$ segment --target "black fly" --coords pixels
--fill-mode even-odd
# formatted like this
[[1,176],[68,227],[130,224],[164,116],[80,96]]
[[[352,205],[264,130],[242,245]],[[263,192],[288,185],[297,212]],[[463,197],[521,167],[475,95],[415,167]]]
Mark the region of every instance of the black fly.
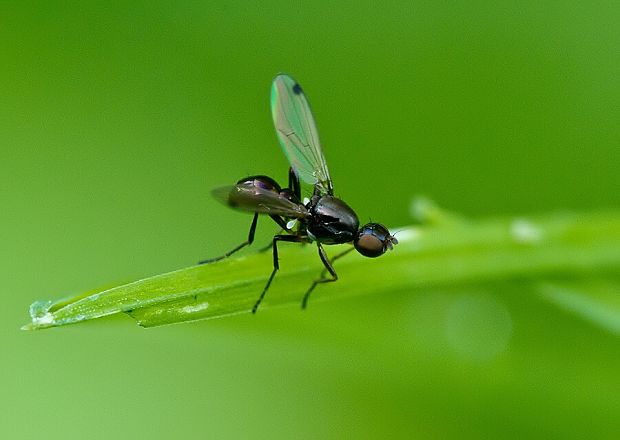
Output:
[[[306,307],[310,293],[320,283],[337,281],[338,277],[332,265],[332,261],[353,250],[351,248],[329,260],[322,245],[353,243],[355,249],[361,254],[368,257],[378,257],[397,244],[396,238],[390,234],[386,227],[377,223],[369,223],[360,228],[357,215],[345,202],[333,196],[333,187],[319,141],[317,129],[307,100],[300,85],[288,75],[280,74],[273,81],[271,92],[271,111],[278,138],[290,165],[288,188],[282,188],[271,177],[260,175],[247,177],[238,181],[236,185],[217,188],[212,193],[219,200],[233,208],[254,213],[247,240],[220,257],[202,261],[198,264],[209,263],[223,259],[253,242],[259,214],[266,214],[280,226],[285,234],[275,235],[272,242],[273,256],[273,272],[251,311],[256,312],[279,268],[277,243],[282,241],[304,243],[317,242],[319,257],[332,278],[322,277],[316,280],[305,294],[302,301],[302,308]],[[313,186],[313,195],[302,202],[300,180]]]

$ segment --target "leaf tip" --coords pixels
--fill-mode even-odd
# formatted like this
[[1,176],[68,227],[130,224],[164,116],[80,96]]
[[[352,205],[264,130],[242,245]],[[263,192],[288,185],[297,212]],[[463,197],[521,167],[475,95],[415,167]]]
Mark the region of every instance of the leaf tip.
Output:
[[52,301],[37,301],[31,304],[29,311],[31,318],[31,323],[25,325],[20,328],[23,330],[33,330],[50,327],[55,325],[55,316],[49,311],[53,304]]

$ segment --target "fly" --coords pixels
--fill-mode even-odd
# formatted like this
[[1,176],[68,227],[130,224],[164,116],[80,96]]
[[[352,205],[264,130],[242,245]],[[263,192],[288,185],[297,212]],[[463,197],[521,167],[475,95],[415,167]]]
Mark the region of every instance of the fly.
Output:
[[[264,288],[252,309],[252,314],[256,312],[279,269],[278,254],[278,242],[316,243],[320,258],[325,268],[319,279],[315,280],[303,297],[302,308],[306,308],[309,296],[318,284],[337,281],[338,276],[333,266],[334,261],[354,249],[366,257],[377,257],[392,249],[398,242],[385,226],[377,223],[369,223],[360,227],[357,215],[346,203],[333,195],[333,186],[321,147],[315,122],[307,99],[300,85],[288,74],[279,74],[273,81],[271,91],[271,110],[276,133],[283,151],[289,162],[288,187],[283,188],[272,178],[262,175],[245,177],[234,185],[217,188],[212,192],[215,198],[233,208],[254,214],[247,240],[221,256],[202,261],[198,264],[210,263],[226,258],[253,242],[259,214],[268,215],[283,230],[274,236],[271,244],[273,256],[273,270]],[[352,243],[353,247],[329,259],[322,245]],[[300,181],[313,186],[312,196],[302,202]],[[331,275],[328,279],[325,270]]]

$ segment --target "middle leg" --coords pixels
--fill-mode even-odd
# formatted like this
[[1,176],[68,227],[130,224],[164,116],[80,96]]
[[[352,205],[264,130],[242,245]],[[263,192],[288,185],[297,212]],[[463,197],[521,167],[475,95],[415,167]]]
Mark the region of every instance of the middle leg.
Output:
[[279,269],[277,242],[281,241],[303,243],[308,242],[308,238],[304,237],[292,235],[275,235],[272,242],[273,250],[273,269],[271,274],[260,296],[254,305],[252,309],[252,313],[255,314],[265,295],[271,284],[276,273]]

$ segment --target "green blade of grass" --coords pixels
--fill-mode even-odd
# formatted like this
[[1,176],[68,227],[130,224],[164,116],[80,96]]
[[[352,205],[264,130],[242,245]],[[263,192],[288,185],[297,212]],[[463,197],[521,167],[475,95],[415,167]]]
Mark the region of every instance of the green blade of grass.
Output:
[[555,305],[588,321],[616,335],[620,335],[620,284],[616,279],[589,279],[585,282],[578,280],[567,282],[558,281],[539,283],[537,289],[543,298]]
[[[568,275],[585,279],[603,273],[617,273],[620,268],[620,212],[584,214],[561,214],[533,217],[529,219],[502,218],[471,221],[462,220],[438,221],[433,224],[402,228],[398,234],[399,244],[382,258],[368,259],[353,252],[336,262],[339,282],[318,286],[309,302],[349,296],[382,295],[405,290],[414,291],[431,287],[468,285],[496,280],[527,279],[544,281],[548,277]],[[23,329],[38,329],[75,323],[121,312],[129,313],[141,326],[148,327],[249,312],[269,277],[272,266],[271,252],[229,258],[213,264],[189,267],[98,292],[56,302],[38,301],[29,308],[32,319]],[[279,246],[281,267],[259,311],[278,305],[299,304],[304,293],[322,269],[315,246],[284,243]],[[333,256],[345,249],[345,245],[328,247],[329,254]]]

